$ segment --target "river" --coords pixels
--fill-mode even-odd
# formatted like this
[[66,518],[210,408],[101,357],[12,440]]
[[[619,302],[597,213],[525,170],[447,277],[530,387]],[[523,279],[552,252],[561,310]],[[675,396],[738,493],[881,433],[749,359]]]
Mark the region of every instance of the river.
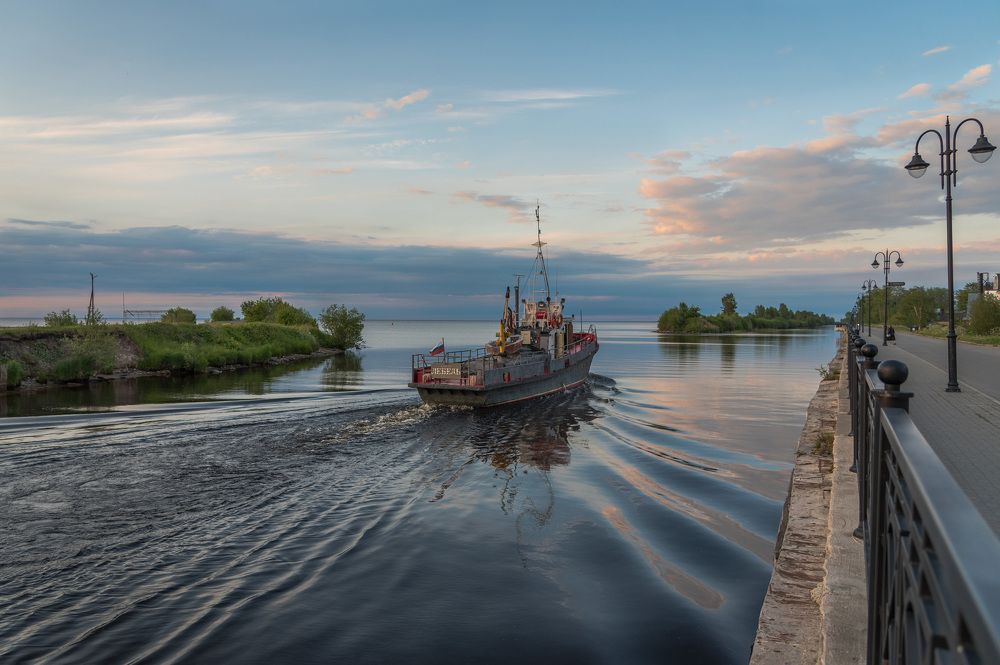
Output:
[[405,386],[411,354],[433,347],[443,332],[449,350],[490,338],[493,323],[370,322],[365,332],[370,347],[357,355],[218,376],[139,380],[7,399],[6,412],[29,415],[0,419],[0,660],[4,662],[489,663],[745,663],[749,657],[799,430],[819,379],[815,368],[834,356],[836,335],[831,328],[768,334],[687,338],[658,336],[650,323],[598,323],[601,346],[585,389],[494,411],[424,407]]

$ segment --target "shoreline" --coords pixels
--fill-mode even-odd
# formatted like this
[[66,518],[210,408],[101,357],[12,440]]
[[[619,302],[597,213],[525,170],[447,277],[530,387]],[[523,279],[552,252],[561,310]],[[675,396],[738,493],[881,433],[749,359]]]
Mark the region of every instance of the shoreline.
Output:
[[41,382],[27,376],[18,387],[0,389],[0,396],[4,395],[42,392],[55,389],[74,388],[83,388],[95,383],[125,381],[148,377],[191,376],[201,374],[215,375],[262,367],[282,365],[304,360],[327,358],[345,354],[343,349],[322,348],[308,354],[289,354],[270,358],[261,362],[215,366],[209,366],[202,371],[190,370],[144,370],[136,368],[124,368],[108,373],[95,373],[86,380],[62,382]]

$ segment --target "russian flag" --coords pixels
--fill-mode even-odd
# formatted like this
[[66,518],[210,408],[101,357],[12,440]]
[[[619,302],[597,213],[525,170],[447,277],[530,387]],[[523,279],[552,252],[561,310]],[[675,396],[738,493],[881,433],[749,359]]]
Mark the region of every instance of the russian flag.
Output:
[[444,339],[442,338],[441,342],[430,350],[429,355],[431,356],[435,356],[443,354],[445,352],[445,348]]

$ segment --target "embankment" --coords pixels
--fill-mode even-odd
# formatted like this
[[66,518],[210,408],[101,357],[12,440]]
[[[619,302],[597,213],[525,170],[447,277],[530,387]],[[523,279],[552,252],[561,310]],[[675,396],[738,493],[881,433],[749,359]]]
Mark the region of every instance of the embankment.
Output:
[[0,372],[4,380],[1,388],[35,388],[47,385],[159,373],[192,373],[209,372],[291,360],[314,355],[330,355],[340,352],[333,348],[329,336],[312,326],[290,326],[268,323],[233,322],[222,324],[183,324],[161,323],[122,325],[79,326],[55,329],[36,328],[8,329],[0,331]]
[[813,664],[822,661],[824,646],[823,598],[829,535],[830,499],[834,465],[833,452],[840,395],[841,374],[844,366],[845,346],[843,340],[808,408],[806,421],[799,438],[789,491],[776,544],[773,573],[761,611],[751,660],[752,664]]

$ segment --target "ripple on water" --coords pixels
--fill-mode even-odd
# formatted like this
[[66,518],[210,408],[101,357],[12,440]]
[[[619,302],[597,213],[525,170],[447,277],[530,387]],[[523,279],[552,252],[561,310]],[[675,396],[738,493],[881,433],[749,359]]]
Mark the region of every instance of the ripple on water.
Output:
[[746,662],[770,569],[770,557],[795,441],[817,378],[813,368],[833,353],[833,335],[667,344],[641,326],[610,328],[586,389],[507,409],[491,411],[424,407],[407,391],[381,386],[349,392],[275,395],[269,398],[134,408],[126,411],[0,423],[0,654],[0,660],[105,661],[413,661]]

